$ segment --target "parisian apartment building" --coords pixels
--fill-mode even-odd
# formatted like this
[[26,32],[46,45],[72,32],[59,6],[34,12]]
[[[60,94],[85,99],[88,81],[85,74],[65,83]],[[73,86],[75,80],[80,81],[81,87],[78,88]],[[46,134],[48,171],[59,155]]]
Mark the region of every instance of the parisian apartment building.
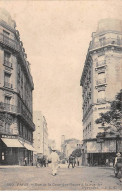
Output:
[[32,95],[34,88],[33,80],[30,71],[30,64],[27,60],[27,55],[25,52],[22,41],[20,39],[20,35],[18,30],[16,30],[16,24],[14,20],[13,20],[8,12],[4,10],[0,10],[0,164],[7,165],[13,165],[15,164],[20,165],[24,165],[25,157],[28,165],[31,165],[33,161],[33,150],[34,152],[33,143],[33,133],[35,129],[35,126],[33,122],[33,99]]
[[88,165],[88,163],[94,164],[104,164],[106,160],[112,161],[116,154],[116,150],[118,146],[118,152],[122,152],[122,138],[121,136],[117,147],[116,139],[115,135],[104,138],[103,142],[97,141],[97,137],[98,133],[103,132],[104,128],[100,124],[96,124],[96,119],[100,117],[100,113],[104,113],[110,110],[110,103],[114,100],[117,93],[119,93],[122,88],[122,21],[115,19],[102,19],[98,24],[96,32],[92,32],[92,39],[89,46],[84,66],[81,78],[80,84],[82,87],[83,107],[82,105],[83,113],[83,150],[82,148],[83,154],[83,161],[82,161],[84,165]]
[[34,121],[36,130],[35,131],[33,135],[34,143],[35,152],[33,153],[38,154],[42,154],[40,155],[44,156],[48,157],[48,131],[47,123],[45,117],[42,113],[41,111],[34,111]]

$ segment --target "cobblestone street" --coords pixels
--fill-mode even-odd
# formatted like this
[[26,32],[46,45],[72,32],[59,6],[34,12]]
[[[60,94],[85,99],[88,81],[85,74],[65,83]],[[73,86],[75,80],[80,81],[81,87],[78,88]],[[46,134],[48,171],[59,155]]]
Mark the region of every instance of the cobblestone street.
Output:
[[67,166],[63,165],[59,168],[57,176],[52,176],[51,173],[51,168],[49,167],[45,168],[29,167],[22,167],[16,166],[4,167],[0,166],[0,190],[122,190],[122,184],[119,180],[119,179],[114,177],[114,172],[112,168],[102,167],[77,167],[73,169],[72,168],[68,169]]

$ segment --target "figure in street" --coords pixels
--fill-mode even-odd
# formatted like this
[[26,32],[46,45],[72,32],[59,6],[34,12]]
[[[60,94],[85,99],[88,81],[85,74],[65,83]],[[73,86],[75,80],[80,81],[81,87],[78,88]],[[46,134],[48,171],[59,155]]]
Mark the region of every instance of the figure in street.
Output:
[[42,161],[42,168],[43,166],[46,167],[46,160],[45,156],[43,156]]
[[69,168],[71,163],[72,167],[73,169],[74,167],[75,163],[74,165],[75,159],[72,155],[70,155],[69,160],[68,168]]
[[24,160],[25,166],[27,166],[27,158],[26,156]]
[[[120,153],[117,153],[116,157],[117,156],[115,159],[114,168],[115,166],[115,176],[117,176],[119,172],[120,169],[122,169],[122,158]],[[122,175],[122,172],[121,173]]]
[[52,164],[52,174],[54,177],[57,173],[58,165],[59,161],[59,157],[57,153],[56,152],[56,148],[55,150],[53,147],[52,152],[50,156]]

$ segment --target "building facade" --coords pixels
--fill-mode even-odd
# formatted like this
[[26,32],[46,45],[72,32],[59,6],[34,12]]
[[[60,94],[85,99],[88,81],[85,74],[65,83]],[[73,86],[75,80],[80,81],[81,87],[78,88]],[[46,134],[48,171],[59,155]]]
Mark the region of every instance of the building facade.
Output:
[[27,163],[30,164],[32,163],[33,146],[33,131],[35,130],[35,126],[33,122],[33,109],[32,107],[33,103],[32,96],[32,92],[34,88],[32,77],[30,73],[30,65],[27,60],[27,56],[24,49],[22,41],[20,39],[19,31],[16,30],[16,23],[12,19],[8,12],[4,10],[0,10],[0,164],[17,164],[24,165],[24,159],[27,158]]
[[[94,164],[98,164],[105,163],[106,159],[113,159],[116,153],[116,136],[109,136],[105,138],[100,142],[97,137],[98,133],[105,131],[101,126],[95,123],[95,120],[100,117],[100,112],[104,113],[110,109],[110,105],[111,101],[115,99],[115,96],[119,93],[122,88],[122,75],[121,77],[122,71],[122,21],[114,19],[104,19],[99,22],[97,30],[92,35],[92,40],[90,43],[88,51],[85,62],[80,85],[82,86],[83,108],[82,106],[83,112],[83,140],[84,142],[82,152],[83,150],[83,164],[87,165],[89,163]],[[118,146],[118,151],[122,151],[122,142],[121,137]]]
[[34,111],[34,121],[36,128],[35,132],[34,133],[34,147],[37,153],[39,153],[43,155],[48,156],[48,132],[47,123],[45,118],[40,111]]
[[61,151],[65,160],[66,158],[68,161],[69,156],[71,155],[73,151],[79,148],[81,148],[81,141],[73,138],[71,139],[65,139],[65,138],[63,135],[62,138]]

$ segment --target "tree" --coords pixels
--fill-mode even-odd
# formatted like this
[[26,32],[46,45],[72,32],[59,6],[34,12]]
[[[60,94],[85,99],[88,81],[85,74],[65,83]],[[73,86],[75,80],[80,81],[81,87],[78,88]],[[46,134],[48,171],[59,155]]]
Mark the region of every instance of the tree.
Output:
[[104,130],[107,134],[108,131],[109,134],[113,134],[120,135],[120,133],[122,129],[122,88],[119,93],[116,95],[115,100],[111,102],[110,111],[105,112],[107,113],[102,113],[100,114],[100,118],[96,119],[96,124],[101,124],[103,126]]
[[81,157],[82,153],[81,155],[81,149],[80,148],[78,149],[79,148],[75,149],[72,153],[73,156],[76,157]]

